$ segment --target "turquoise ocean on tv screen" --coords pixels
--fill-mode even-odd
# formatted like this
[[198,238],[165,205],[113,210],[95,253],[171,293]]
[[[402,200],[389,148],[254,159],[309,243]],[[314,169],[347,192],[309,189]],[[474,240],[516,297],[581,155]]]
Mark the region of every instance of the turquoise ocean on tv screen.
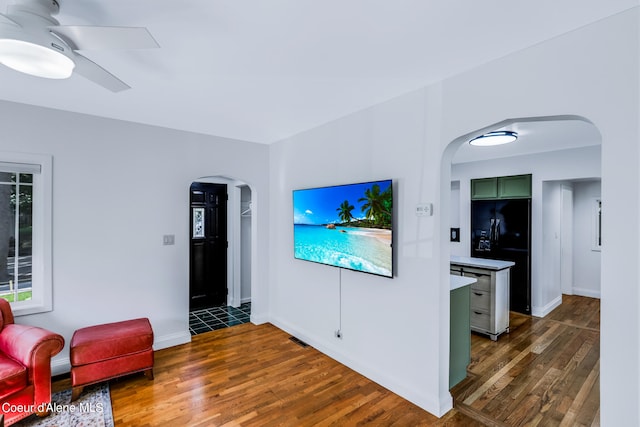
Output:
[[294,254],[295,258],[386,276],[391,277],[392,273],[392,262],[391,231],[387,230],[337,226],[334,230],[322,225],[311,225],[295,224],[294,229]]

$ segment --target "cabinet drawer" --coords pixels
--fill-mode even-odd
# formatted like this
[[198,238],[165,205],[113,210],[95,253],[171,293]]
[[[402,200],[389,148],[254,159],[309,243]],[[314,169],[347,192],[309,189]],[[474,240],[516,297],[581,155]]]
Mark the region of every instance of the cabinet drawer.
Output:
[[471,277],[477,279],[477,282],[473,283],[471,286],[472,289],[487,291],[491,291],[491,274],[471,272],[464,270],[464,277]]
[[486,312],[475,309],[471,309],[470,314],[470,322],[472,327],[485,331],[490,332],[490,314]]
[[490,311],[491,303],[491,293],[489,292],[471,288],[471,301],[470,303],[472,310],[475,309]]

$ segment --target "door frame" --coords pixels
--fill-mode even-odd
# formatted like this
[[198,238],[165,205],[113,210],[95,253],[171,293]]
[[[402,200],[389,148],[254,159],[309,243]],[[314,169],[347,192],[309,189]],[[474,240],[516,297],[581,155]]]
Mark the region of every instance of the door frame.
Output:
[[573,190],[572,185],[563,183],[560,187],[561,195],[560,250],[560,285],[562,294],[573,295],[573,217],[574,213]]
[[[225,183],[213,183],[199,180],[190,183],[189,212],[191,228],[189,243],[189,310],[194,311],[222,304],[227,305],[229,288],[228,283],[228,259],[229,255],[228,244],[229,239],[228,230],[228,199],[229,185]],[[195,237],[195,215],[196,210],[202,211],[202,233]],[[202,194],[202,199],[194,199],[195,194]]]
[[[251,190],[252,200],[255,195],[253,188],[246,182],[223,176],[212,175],[193,179],[189,185],[196,182],[219,184],[227,184],[228,201],[227,202],[227,238],[228,242],[227,255],[227,305],[238,308],[241,304],[241,282],[242,278],[241,257],[242,252],[241,229],[241,191],[240,187],[247,186]],[[255,246],[254,240],[255,230],[255,219],[252,215],[252,247],[251,249],[252,259],[254,259]],[[254,261],[251,264],[251,278],[255,277],[253,272],[255,268]],[[253,204],[253,211],[255,211],[255,201]],[[252,281],[252,295],[253,293],[253,278]]]
[[[440,190],[439,199],[442,211],[441,212],[439,228],[440,232],[440,251],[441,293],[440,302],[443,309],[440,316],[441,324],[446,327],[441,327],[440,344],[441,348],[440,357],[441,364],[439,388],[442,395],[451,396],[448,386],[449,362],[450,353],[449,344],[450,322],[449,302],[450,288],[450,264],[451,244],[449,240],[451,215],[451,167],[453,158],[460,146],[474,136],[518,122],[545,121],[582,120],[592,124],[596,130],[600,132],[597,126],[585,117],[573,115],[559,115],[555,116],[525,117],[508,119],[492,124],[460,136],[452,140],[445,146],[440,159]],[[532,280],[531,286],[532,294],[532,313],[533,309],[534,291],[539,291],[535,287],[536,283],[533,279],[534,272],[532,269]],[[535,237],[532,233],[531,237],[532,241]],[[533,251],[532,244],[532,256],[536,255]]]

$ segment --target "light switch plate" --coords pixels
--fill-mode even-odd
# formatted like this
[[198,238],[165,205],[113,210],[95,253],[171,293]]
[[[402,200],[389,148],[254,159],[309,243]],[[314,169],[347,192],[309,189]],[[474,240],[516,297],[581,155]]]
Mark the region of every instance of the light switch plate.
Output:
[[175,243],[175,235],[164,235],[163,238],[163,245],[174,245]]
[[416,216],[432,216],[433,214],[433,204],[431,203],[421,203],[416,206]]

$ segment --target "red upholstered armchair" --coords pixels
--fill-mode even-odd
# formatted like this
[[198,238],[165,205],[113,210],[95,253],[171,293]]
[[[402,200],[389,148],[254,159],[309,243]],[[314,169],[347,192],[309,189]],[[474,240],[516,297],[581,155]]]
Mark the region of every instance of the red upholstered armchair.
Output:
[[38,327],[14,324],[13,314],[9,303],[4,299],[0,298],[0,413],[4,414],[5,425],[10,425],[33,413],[43,416],[48,415],[47,406],[51,401],[51,358],[62,350],[65,341],[62,336]]

